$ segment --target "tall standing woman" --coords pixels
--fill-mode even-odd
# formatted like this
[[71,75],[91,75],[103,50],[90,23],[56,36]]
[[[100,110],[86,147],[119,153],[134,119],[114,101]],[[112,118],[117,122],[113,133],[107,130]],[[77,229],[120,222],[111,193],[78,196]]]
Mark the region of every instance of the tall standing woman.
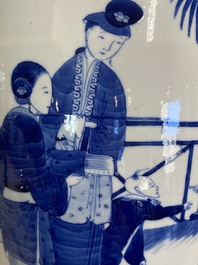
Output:
[[[143,14],[141,7],[134,2],[129,0],[113,0],[106,7],[105,12],[101,12],[90,14],[84,19],[85,25],[85,47],[77,50],[75,56],[62,65],[60,69],[56,72],[53,78],[53,96],[54,100],[52,112],[65,115],[66,119],[58,133],[56,147],[68,150],[73,148],[77,150],[80,149],[86,151],[83,180],[78,184],[72,187],[70,197],[68,208],[65,214],[59,218],[52,217],[52,224],[56,257],[57,264],[88,265],[99,265],[101,257],[101,250],[103,230],[111,222],[111,211],[112,177],[117,171],[117,161],[121,158],[124,147],[126,123],[126,106],[124,89],[118,77],[108,65],[108,62],[118,53],[125,43],[131,36],[130,25],[134,24],[142,18]],[[77,130],[72,140],[69,136],[69,130],[76,126]]]

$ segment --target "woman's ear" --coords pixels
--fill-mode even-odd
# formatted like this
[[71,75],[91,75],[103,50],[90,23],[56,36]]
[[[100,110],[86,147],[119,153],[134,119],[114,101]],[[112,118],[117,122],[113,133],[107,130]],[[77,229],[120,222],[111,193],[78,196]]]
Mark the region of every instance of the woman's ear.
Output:
[[85,33],[85,40],[87,44],[88,37],[90,30],[89,28]]
[[86,30],[85,34],[85,38],[86,44],[90,33],[90,30],[91,32],[94,27],[89,28],[88,30]]

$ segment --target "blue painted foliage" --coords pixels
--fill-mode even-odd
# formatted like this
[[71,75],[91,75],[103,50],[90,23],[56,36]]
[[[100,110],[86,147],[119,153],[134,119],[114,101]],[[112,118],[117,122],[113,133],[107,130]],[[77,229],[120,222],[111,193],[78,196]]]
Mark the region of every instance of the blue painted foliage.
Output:
[[186,22],[188,26],[188,31],[187,33],[189,37],[191,36],[191,32],[193,24],[194,21],[195,25],[195,34],[197,44],[198,42],[198,1],[196,0],[181,0],[173,1],[175,0],[170,0],[171,3],[175,2],[176,4],[175,6],[174,17],[181,16],[180,23],[180,28],[182,31],[184,27],[184,23]]

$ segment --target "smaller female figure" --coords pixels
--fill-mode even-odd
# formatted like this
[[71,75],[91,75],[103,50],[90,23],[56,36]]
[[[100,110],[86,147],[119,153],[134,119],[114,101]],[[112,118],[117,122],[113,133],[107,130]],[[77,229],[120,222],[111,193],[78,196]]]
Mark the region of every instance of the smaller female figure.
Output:
[[41,114],[47,114],[51,104],[52,94],[52,90],[51,79],[47,71],[40,65],[36,63],[26,61],[19,63],[13,71],[11,79],[12,91],[19,106],[11,109],[4,119],[1,130],[2,143],[3,171],[2,181],[3,185],[2,227],[3,242],[5,251],[8,256],[10,264],[48,264],[50,265],[55,264],[54,259],[52,243],[50,237],[47,212],[53,215],[61,215],[66,211],[68,194],[65,177],[52,174],[47,166],[43,134],[39,124],[39,118]]
[[[149,177],[138,176],[136,179],[132,177],[128,178],[125,183],[125,187],[128,193],[124,196],[117,198],[113,200],[112,215],[111,225],[104,231],[102,261],[101,265],[119,265],[123,257],[122,252],[134,232],[134,235],[128,247],[124,256],[125,260],[131,265],[145,265],[146,261],[144,257],[144,251],[143,232],[142,225],[145,220],[158,220],[167,217],[171,217],[191,207],[191,203],[187,203],[183,205],[179,205],[163,207],[158,199],[159,199],[160,195],[158,191],[159,187]],[[135,232],[136,228],[138,232]]]

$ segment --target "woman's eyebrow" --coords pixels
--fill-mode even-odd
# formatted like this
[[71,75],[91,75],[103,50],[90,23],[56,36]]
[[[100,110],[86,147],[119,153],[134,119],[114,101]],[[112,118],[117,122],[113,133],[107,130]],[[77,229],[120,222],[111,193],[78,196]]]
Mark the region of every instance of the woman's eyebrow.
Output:
[[[103,34],[109,33],[107,32],[102,29],[100,29],[99,33],[105,33]],[[122,36],[116,35],[122,40],[126,39],[125,38],[125,36]]]
[[43,87],[41,88],[43,89],[47,89],[49,87],[45,86]]

